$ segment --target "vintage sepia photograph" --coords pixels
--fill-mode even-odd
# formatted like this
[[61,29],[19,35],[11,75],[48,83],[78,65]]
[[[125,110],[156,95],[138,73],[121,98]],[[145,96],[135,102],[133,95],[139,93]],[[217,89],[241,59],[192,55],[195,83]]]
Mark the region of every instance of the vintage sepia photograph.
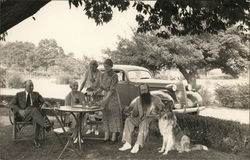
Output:
[[148,160],[250,160],[250,85],[250,0],[244,0],[0,0],[0,160]]

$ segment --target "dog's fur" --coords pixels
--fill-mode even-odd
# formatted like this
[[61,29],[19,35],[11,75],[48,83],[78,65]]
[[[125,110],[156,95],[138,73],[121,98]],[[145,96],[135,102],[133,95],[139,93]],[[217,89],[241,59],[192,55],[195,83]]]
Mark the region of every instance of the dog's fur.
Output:
[[171,150],[176,150],[180,153],[185,152],[183,151],[188,152],[192,150],[208,150],[208,148],[206,146],[197,144],[192,146],[191,148],[190,143],[190,138],[186,135],[183,133],[181,129],[177,123],[177,120],[174,114],[171,110],[167,109],[165,109],[160,115],[159,120],[159,124],[158,122],[160,132],[163,137],[163,141],[162,146],[159,152],[164,154],[165,155]]

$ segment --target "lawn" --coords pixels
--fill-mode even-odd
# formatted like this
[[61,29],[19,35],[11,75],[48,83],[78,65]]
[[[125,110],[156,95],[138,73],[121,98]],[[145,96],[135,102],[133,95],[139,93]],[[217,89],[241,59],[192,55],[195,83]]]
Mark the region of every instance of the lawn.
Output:
[[[209,148],[209,151],[194,151],[187,153],[178,153],[175,151],[170,151],[168,155],[163,155],[158,153],[158,150],[161,146],[161,137],[154,135],[150,135],[148,139],[144,148],[137,154],[132,154],[128,151],[122,152],[118,151],[118,149],[122,144],[120,141],[116,144],[105,144],[100,141],[96,140],[85,140],[83,144],[84,148],[81,156],[80,157],[73,152],[68,150],[63,154],[62,159],[104,159],[120,159],[118,160],[127,159],[173,159],[210,160],[245,160],[243,159],[249,160],[250,156],[242,155],[231,154],[219,151]],[[13,143],[11,135],[12,133],[12,127],[8,120],[8,109],[0,106],[0,137],[1,135],[0,144],[0,160],[9,160],[21,159],[30,160],[47,160],[56,159],[62,149],[62,147],[55,137],[51,132],[46,134],[46,137],[42,144],[41,148],[37,149],[34,147],[32,141],[14,142]],[[32,127],[27,128],[26,132],[32,131]],[[55,141],[55,146],[51,150],[50,148]]]

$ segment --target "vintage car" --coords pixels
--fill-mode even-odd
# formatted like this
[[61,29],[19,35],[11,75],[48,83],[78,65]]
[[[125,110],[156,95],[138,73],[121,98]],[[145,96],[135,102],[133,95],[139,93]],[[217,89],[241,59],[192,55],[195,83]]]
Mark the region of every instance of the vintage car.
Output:
[[[132,65],[114,65],[113,70],[117,73],[119,82],[118,83],[118,90],[121,102],[123,108],[130,105],[130,104],[139,94],[138,85],[145,83],[149,85],[151,93],[152,94],[159,96],[162,100],[164,104],[173,103],[174,105],[173,111],[175,112],[188,113],[192,113],[197,114],[201,110],[202,110],[206,107],[202,105],[202,97],[196,92],[192,89],[191,85],[184,85],[182,81],[165,80],[157,79],[153,78],[153,77],[149,70],[143,67],[136,66]],[[104,71],[104,66],[99,66],[99,71]]]

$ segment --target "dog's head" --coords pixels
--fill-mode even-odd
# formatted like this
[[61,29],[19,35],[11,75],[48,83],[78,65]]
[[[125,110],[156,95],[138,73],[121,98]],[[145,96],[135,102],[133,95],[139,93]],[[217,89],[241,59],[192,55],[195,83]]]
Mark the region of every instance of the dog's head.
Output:
[[173,105],[173,101],[167,101],[169,102],[165,103],[164,107],[161,112],[159,116],[160,119],[169,123],[170,123],[175,126],[176,125],[176,121],[177,121],[174,113],[172,109],[173,109],[174,103]]
[[172,100],[166,100],[162,102],[164,103],[164,105],[162,109],[160,114],[160,118],[164,116],[164,114],[166,118],[167,114],[166,116],[167,113],[170,117],[171,116],[170,113],[172,112],[173,108],[174,105]]

